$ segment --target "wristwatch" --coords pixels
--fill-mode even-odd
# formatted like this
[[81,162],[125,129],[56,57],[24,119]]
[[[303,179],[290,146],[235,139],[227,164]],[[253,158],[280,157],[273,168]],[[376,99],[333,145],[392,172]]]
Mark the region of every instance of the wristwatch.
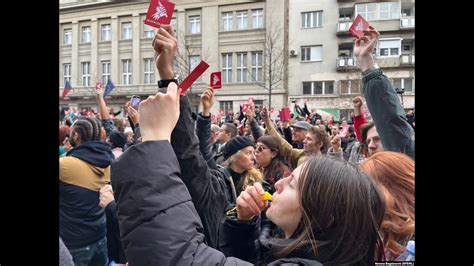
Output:
[[362,72],[362,75],[366,75],[372,71],[376,69],[380,69],[381,68],[377,65],[379,64],[374,64],[373,67]]
[[167,80],[159,80],[158,83],[158,87],[161,88],[167,88],[169,84],[169,83],[174,82],[178,85],[179,85],[179,76],[177,75],[175,75],[173,79]]

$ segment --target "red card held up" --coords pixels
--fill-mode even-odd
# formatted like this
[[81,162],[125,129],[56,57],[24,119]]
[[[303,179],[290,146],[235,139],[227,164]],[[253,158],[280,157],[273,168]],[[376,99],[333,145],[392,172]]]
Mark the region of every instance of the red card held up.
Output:
[[200,76],[206,71],[209,66],[205,61],[201,60],[201,61],[187,77],[180,83],[178,87],[182,89],[181,95],[184,96],[186,92],[199,77]]
[[359,14],[354,21],[348,31],[356,38],[358,39],[364,36],[364,30],[370,29],[369,28],[369,23]]
[[288,107],[284,107],[280,110],[279,114],[280,118],[280,121],[285,122],[285,121],[289,121],[291,118],[290,109]]
[[249,104],[245,103],[244,103],[242,108],[242,112],[245,113],[249,106]]
[[211,73],[210,78],[210,86],[214,89],[218,89],[222,87],[221,82],[221,72],[219,71],[217,72],[215,72]]
[[102,83],[101,82],[97,82],[96,85],[96,90],[98,90],[102,88]]
[[156,28],[160,28],[161,24],[165,24],[166,25],[170,24],[174,10],[175,4],[166,0],[151,0],[148,10],[146,18],[143,22],[148,25]]

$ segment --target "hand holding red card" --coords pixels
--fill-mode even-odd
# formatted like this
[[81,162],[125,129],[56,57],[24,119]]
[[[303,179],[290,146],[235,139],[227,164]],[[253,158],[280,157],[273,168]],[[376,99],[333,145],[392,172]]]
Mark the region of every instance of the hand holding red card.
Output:
[[148,10],[146,18],[144,21],[144,23],[153,27],[160,28],[160,25],[163,24],[167,25],[170,24],[174,10],[175,4],[166,0],[151,0]]
[[222,87],[221,82],[221,72],[219,71],[220,72],[215,72],[211,73],[210,78],[210,86],[214,89],[218,89]]
[[369,23],[360,15],[358,15],[352,24],[348,31],[356,38],[358,39],[364,36],[364,30],[370,29],[369,28]]

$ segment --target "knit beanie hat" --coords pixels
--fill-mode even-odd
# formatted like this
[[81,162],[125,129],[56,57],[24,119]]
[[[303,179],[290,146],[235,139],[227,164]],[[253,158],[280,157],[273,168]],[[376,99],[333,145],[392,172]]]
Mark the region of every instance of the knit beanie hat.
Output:
[[248,137],[236,136],[228,141],[225,145],[223,150],[224,160],[226,160],[241,149],[242,149],[249,146],[254,146],[253,142]]

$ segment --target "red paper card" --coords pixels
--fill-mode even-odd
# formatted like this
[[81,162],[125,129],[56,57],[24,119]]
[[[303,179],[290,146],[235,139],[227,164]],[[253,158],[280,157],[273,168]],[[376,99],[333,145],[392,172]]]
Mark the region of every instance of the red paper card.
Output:
[[274,107],[271,107],[270,110],[271,113],[275,112],[274,111]]
[[242,108],[242,112],[245,113],[249,106],[249,104],[245,103],[244,103]]
[[219,114],[222,116],[224,116],[224,110],[223,109],[219,109]]
[[166,0],[151,0],[148,10],[146,18],[143,23],[153,27],[160,28],[160,25],[163,24],[167,25],[170,24],[174,10],[175,4]]
[[280,121],[285,122],[285,121],[289,121],[291,118],[290,109],[287,107],[285,107],[281,109],[279,113],[280,119]]
[[369,27],[369,23],[360,15],[358,15],[352,24],[348,31],[356,38],[360,38],[364,36],[364,32],[363,31],[368,29]]
[[97,82],[96,85],[96,90],[97,90],[101,89],[103,85],[102,84],[101,82]]
[[249,97],[248,102],[249,104],[253,104],[254,100],[253,97]]
[[210,78],[210,85],[213,89],[217,89],[221,88],[221,72],[219,71],[220,72],[215,72],[211,73]]
[[205,61],[201,60],[201,61],[189,75],[180,83],[178,87],[182,89],[181,95],[185,95],[186,92],[192,85],[197,79],[200,76],[206,71],[209,66]]

